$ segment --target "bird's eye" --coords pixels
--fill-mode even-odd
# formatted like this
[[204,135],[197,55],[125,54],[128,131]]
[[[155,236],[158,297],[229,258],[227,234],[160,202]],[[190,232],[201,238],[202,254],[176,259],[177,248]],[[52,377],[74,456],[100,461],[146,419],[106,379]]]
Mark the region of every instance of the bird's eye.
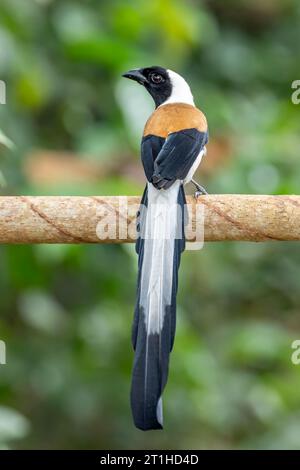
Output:
[[151,81],[156,84],[158,84],[164,81],[164,77],[163,79],[162,75],[156,73],[152,73],[150,76]]

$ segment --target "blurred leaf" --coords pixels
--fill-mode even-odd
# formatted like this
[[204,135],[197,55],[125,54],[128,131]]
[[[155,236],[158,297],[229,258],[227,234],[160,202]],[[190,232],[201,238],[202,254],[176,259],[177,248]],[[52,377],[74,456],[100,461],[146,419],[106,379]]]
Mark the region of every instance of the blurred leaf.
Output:
[[13,439],[20,439],[25,437],[29,432],[30,427],[27,419],[15,410],[11,408],[4,406],[0,406],[0,442],[4,443]]
[[19,304],[20,312],[24,320],[30,325],[44,332],[53,334],[62,333],[66,326],[67,319],[64,311],[60,304],[57,302],[45,292],[34,290],[24,292],[24,293],[20,298]]
[[14,143],[7,137],[1,129],[0,130],[0,144],[4,145],[6,147],[11,150],[13,150],[15,147]]

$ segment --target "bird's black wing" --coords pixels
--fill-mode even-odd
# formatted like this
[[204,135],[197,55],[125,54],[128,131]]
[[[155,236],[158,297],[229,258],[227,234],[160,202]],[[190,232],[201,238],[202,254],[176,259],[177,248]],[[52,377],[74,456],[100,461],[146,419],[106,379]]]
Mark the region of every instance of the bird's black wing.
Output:
[[[199,154],[206,144],[208,140],[208,133],[200,131],[194,128],[186,129],[169,134],[162,146],[162,142],[157,140],[158,138],[154,136],[147,136],[142,146],[142,159],[147,179],[158,189],[167,189],[177,180],[183,180],[187,175],[189,171]],[[159,143],[161,148],[158,150]]]

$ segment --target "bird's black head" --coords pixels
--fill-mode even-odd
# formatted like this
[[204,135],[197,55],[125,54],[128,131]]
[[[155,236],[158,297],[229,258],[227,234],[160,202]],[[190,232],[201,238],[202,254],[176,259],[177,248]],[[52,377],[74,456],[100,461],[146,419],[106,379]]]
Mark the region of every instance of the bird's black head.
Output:
[[171,95],[172,91],[172,84],[167,69],[157,66],[149,67],[131,70],[123,74],[122,76],[136,81],[145,87],[152,97],[155,103],[156,107],[160,105],[166,101]]

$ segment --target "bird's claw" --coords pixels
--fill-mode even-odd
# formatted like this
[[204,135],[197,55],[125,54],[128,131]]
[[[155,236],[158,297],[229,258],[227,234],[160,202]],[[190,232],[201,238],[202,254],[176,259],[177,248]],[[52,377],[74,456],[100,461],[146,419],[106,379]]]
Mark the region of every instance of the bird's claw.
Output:
[[207,195],[208,194],[206,190],[202,187],[200,188],[202,189],[199,188],[195,191],[194,196],[195,199],[199,199],[197,198],[203,195]]
[[191,181],[194,185],[196,188],[196,190],[194,194],[194,198],[196,199],[200,196],[202,195],[206,195],[208,194],[204,187],[200,185],[200,184],[196,182],[192,179]]

